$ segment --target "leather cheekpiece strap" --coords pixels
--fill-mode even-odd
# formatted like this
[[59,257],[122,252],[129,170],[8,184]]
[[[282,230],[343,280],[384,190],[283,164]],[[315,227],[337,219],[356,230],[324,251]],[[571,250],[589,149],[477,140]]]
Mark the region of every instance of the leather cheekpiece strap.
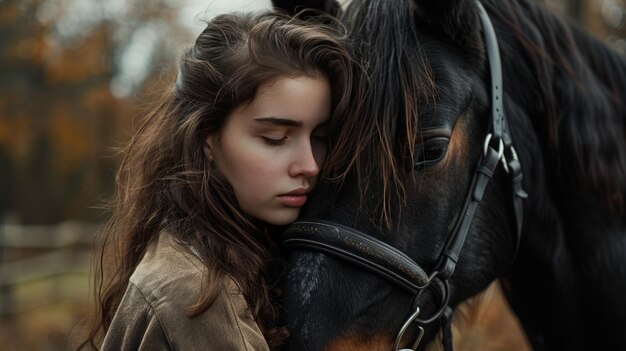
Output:
[[443,280],[447,279],[453,274],[461,252],[468,235],[475,213],[480,202],[498,164],[499,160],[498,154],[494,149],[490,147],[486,155],[481,158],[475,171],[467,197],[463,208],[458,219],[452,234],[449,238],[437,269],[437,276]]
[[503,105],[503,91],[501,62],[498,45],[494,29],[484,8],[480,1],[476,1],[479,12],[484,34],[486,50],[488,56],[488,60],[490,75],[492,120],[491,123],[492,133],[496,142],[501,139],[510,145],[511,140],[506,122]]

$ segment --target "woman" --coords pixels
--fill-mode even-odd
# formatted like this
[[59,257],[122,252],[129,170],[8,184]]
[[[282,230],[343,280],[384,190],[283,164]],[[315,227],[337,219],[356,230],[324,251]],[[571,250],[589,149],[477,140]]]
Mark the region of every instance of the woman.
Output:
[[286,330],[275,325],[277,313],[273,298],[275,276],[271,274],[270,263],[277,251],[270,227],[286,225],[296,219],[316,181],[326,152],[325,127],[333,115],[341,115],[345,109],[350,79],[349,60],[337,32],[324,25],[301,22],[278,14],[266,13],[254,15],[222,15],[211,21],[192,47],[183,56],[175,88],[147,118],[124,150],[111,217],[102,230],[104,242],[99,273],[98,318],[84,347],[99,347],[104,350],[264,350],[277,347],[287,336]]

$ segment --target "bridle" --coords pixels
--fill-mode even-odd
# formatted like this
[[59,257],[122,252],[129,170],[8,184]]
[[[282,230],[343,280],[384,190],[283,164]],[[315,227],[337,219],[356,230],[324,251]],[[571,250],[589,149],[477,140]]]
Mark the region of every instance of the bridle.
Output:
[[[482,24],[491,77],[491,123],[489,132],[485,137],[483,151],[474,171],[469,191],[466,196],[461,214],[458,219],[434,270],[429,275],[419,265],[403,252],[373,237],[352,228],[331,222],[318,220],[298,221],[287,227],[283,237],[283,245],[288,251],[299,250],[317,251],[351,263],[371,272],[403,289],[415,297],[411,313],[397,334],[393,349],[397,351],[405,333],[414,321],[418,323],[418,334],[412,348],[403,350],[416,350],[424,333],[423,326],[439,320],[443,330],[443,342],[445,350],[452,350],[450,326],[452,315],[452,308],[448,306],[450,291],[448,280],[453,274],[478,206],[495,171],[500,163],[509,176],[512,187],[512,194],[516,225],[515,257],[520,245],[523,215],[523,202],[527,195],[522,186],[522,169],[512,142],[502,102],[503,97],[501,63],[495,32],[487,14],[481,3],[477,1]],[[420,296],[428,289],[435,293],[439,299],[440,304],[437,310],[429,317],[420,317]]]

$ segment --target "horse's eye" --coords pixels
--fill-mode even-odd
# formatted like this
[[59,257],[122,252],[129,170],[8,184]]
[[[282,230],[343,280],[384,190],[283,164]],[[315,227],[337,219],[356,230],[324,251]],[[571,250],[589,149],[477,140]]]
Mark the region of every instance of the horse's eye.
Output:
[[436,137],[427,140],[415,150],[414,169],[420,169],[435,165],[444,158],[448,147],[449,142],[449,138],[445,137]]

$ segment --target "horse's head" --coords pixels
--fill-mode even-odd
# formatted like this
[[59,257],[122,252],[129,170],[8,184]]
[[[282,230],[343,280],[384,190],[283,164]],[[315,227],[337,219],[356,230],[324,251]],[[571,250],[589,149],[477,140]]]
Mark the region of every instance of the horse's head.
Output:
[[303,221],[286,232],[286,245],[291,249],[284,305],[285,317],[292,333],[290,350],[390,350],[405,322],[410,321],[399,346],[412,346],[424,329],[421,347],[440,330],[440,321],[446,310],[480,291],[505,270],[513,259],[518,242],[514,189],[520,199],[525,194],[513,186],[499,151],[503,151],[509,163],[509,174],[517,167],[505,123],[498,119],[502,114],[502,85],[493,88],[479,5],[474,0],[454,1],[373,0],[369,2],[354,0],[342,15],[342,21],[349,29],[357,64],[352,113],[335,126],[334,149],[327,163],[331,181],[322,182],[303,215]]

